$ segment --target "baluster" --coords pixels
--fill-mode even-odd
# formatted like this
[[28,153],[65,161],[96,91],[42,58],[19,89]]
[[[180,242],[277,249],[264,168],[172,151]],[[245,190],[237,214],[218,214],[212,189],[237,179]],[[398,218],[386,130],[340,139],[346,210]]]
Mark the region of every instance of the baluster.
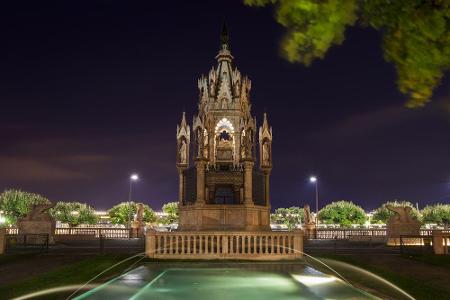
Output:
[[191,239],[192,241],[191,235],[188,235],[186,236],[187,240],[187,254],[190,255],[191,253]]
[[185,252],[185,235],[182,235],[181,238],[182,245],[181,248],[181,254],[183,254],[184,256]]
[[209,235],[205,235],[205,254],[208,254],[209,252]]
[[197,254],[198,253],[197,248],[197,239],[195,235],[192,236],[193,242],[192,246],[193,248],[192,250],[193,254]]

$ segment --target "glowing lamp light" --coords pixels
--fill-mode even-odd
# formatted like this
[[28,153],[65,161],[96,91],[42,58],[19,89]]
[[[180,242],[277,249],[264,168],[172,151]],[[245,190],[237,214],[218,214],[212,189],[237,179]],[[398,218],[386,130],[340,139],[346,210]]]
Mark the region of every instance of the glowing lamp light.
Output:
[[130,180],[135,181],[137,181],[139,178],[140,177],[136,174],[132,174],[130,177]]
[[317,177],[313,176],[311,176],[309,180],[311,180],[309,181],[313,183],[317,182]]
[[336,278],[331,276],[327,277],[323,276],[315,276],[299,275],[291,274],[292,277],[299,282],[307,286],[314,286],[333,282],[337,279]]

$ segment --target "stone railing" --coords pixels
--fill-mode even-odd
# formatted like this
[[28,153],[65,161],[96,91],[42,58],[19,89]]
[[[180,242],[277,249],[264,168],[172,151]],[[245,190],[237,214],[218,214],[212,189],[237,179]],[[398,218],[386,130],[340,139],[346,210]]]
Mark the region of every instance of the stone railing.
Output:
[[[334,228],[333,229],[325,228],[318,228],[317,231],[317,239],[348,239],[356,237],[365,237],[369,236],[374,237],[386,237],[387,233],[387,229],[364,229],[360,228],[356,229]],[[434,230],[432,229],[420,229],[420,236],[431,236]],[[450,231],[443,230],[444,233],[450,233]]]
[[368,236],[381,237],[386,236],[386,229],[330,229],[318,228],[317,231],[317,239],[348,239],[355,236]]
[[68,236],[66,237],[75,236],[79,237],[81,236],[97,238],[103,236],[104,238],[117,239],[129,238],[130,234],[130,230],[123,228],[93,228],[89,227],[85,228],[77,227],[71,228],[55,228],[55,236]]
[[6,230],[6,234],[9,235],[17,235],[18,233],[18,228],[12,227],[7,227]]
[[302,257],[303,249],[303,235],[302,231],[283,232],[164,232],[148,231],[146,238],[146,255],[151,258],[164,259],[233,259],[256,260],[267,260],[296,259]]

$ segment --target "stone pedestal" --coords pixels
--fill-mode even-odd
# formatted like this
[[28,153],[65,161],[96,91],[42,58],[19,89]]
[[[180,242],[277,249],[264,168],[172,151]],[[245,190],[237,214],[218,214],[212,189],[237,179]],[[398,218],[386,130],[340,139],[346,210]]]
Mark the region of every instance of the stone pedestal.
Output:
[[[387,245],[392,246],[400,246],[400,236],[420,236],[420,223],[416,220],[412,219],[408,222],[388,222],[387,227]],[[403,240],[404,243],[408,243],[407,237],[404,237]],[[416,239],[411,239],[412,242]]]
[[135,221],[133,221],[131,225],[130,237],[133,238],[141,238],[145,236],[145,225],[139,222]]
[[[27,235],[33,235],[37,236],[34,239],[37,243],[44,242],[47,235],[48,235],[48,244],[54,244],[55,242],[54,235],[56,226],[56,222],[51,220],[20,220],[18,223],[18,233],[20,236]],[[37,237],[40,235],[42,237]]]
[[232,230],[253,231],[265,231],[270,230],[270,207],[251,205],[205,205],[201,206],[195,205],[191,206],[184,206],[180,207],[180,221],[178,230],[183,231],[189,231],[198,230],[202,231],[219,230],[228,231]]
[[444,245],[450,237],[443,234],[441,230],[433,230],[432,236],[432,240],[433,250],[434,254],[440,255],[444,254],[448,254],[448,246]]
[[0,228],[0,255],[5,253],[6,247],[6,228]]
[[304,237],[307,239],[312,239],[316,237],[316,224],[314,223],[303,224],[304,233]]

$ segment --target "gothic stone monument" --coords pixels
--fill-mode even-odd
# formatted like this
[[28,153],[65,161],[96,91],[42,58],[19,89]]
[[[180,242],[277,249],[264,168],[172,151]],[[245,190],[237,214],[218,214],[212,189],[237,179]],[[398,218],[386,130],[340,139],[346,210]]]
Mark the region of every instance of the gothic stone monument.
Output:
[[49,244],[54,244],[54,236],[55,232],[56,222],[53,217],[50,216],[48,210],[56,204],[40,204],[38,205],[34,205],[32,209],[25,217],[21,218],[18,222],[18,229],[19,237],[23,237],[27,235],[34,239],[36,243],[40,243],[44,242],[45,235],[48,235],[48,240]]
[[[400,207],[394,206],[389,205],[385,207],[396,214],[390,217],[387,223],[387,231],[388,245],[400,245],[400,236],[405,235],[420,235],[420,225],[419,221],[411,217],[410,211],[411,213],[412,208],[407,206],[403,207],[399,206]],[[408,238],[404,238],[404,242],[408,242]]]
[[[242,75],[232,62],[234,58],[230,51],[226,27],[224,26],[221,37],[221,47],[216,57],[217,65],[212,67],[207,76],[201,76],[198,81],[199,96],[198,111],[193,118],[192,127],[189,126],[184,112],[180,123],[177,127],[177,159],[176,163],[179,175],[179,209],[180,213],[179,230],[183,231],[234,230],[266,231],[270,229],[269,179],[272,166],[272,129],[269,124],[265,113],[262,125],[257,133],[256,118],[252,115],[250,98],[251,82],[249,78]],[[258,168],[254,165],[259,161]]]

